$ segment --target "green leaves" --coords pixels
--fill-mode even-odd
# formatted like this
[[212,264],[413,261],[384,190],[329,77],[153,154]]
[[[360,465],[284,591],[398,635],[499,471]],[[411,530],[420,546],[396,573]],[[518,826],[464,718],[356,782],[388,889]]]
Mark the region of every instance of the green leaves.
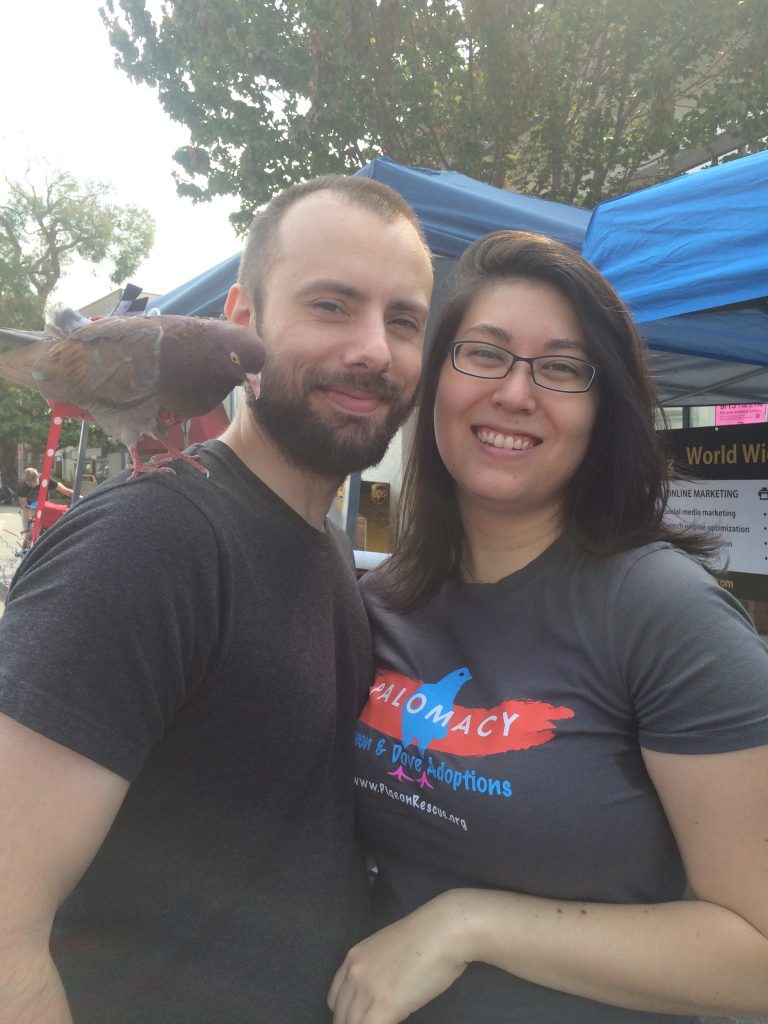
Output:
[[38,169],[37,173],[31,172],[24,183],[7,181],[0,192],[0,325],[9,327],[42,328],[48,300],[66,268],[76,260],[97,264],[110,260],[113,264],[112,281],[120,284],[135,271],[151,249],[154,233],[154,222],[147,211],[133,206],[119,206],[109,201],[110,189],[106,184],[89,182],[81,185],[67,172]]
[[[129,278],[151,250],[155,225],[146,210],[131,206],[119,206],[109,201],[109,187],[99,183],[80,184],[67,172],[39,172],[23,183],[8,181],[0,189],[0,326],[40,330],[44,325],[47,302],[67,266],[77,260],[98,264],[110,260],[113,265],[112,281],[119,285]],[[24,444],[34,448],[44,446],[50,424],[50,408],[37,392],[0,380],[0,473],[9,486],[15,486],[17,445]],[[68,422],[62,435],[62,445],[77,444],[79,424]],[[94,426],[91,437],[93,446],[109,444],[104,434]]]
[[178,190],[200,201],[225,193],[240,196],[239,228],[245,229],[255,208],[290,183],[328,172],[351,173],[380,152],[406,164],[459,170],[475,178],[547,198],[586,206],[680,171],[679,153],[702,148],[723,132],[756,149],[766,146],[768,99],[768,0],[461,0],[166,0],[154,21],[141,0],[109,0],[102,13],[120,66],[134,79],[154,85],[167,112],[190,129],[189,145],[176,152]]
[[[29,449],[42,453],[45,446],[50,425],[50,408],[38,392],[17,386],[0,378],[0,476],[5,484],[15,489],[18,477],[17,454],[18,445],[23,444]],[[80,423],[68,419],[63,425],[60,446],[78,445]],[[90,439],[92,447],[110,443],[98,428],[94,428]]]

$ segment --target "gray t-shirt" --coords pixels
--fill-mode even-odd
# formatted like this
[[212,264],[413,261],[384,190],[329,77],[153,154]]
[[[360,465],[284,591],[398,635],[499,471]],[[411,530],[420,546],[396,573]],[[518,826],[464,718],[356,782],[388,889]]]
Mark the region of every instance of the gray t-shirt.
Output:
[[79,503],[30,551],[0,622],[0,711],[132,781],[109,836],[56,919],[52,948],[77,1024],[319,1024],[330,1020],[325,995],[341,959],[367,926],[368,896],[362,853],[353,831],[352,734],[372,671],[370,638],[347,538],[334,528],[316,531],[263,484],[219,441],[198,448],[210,477],[177,462],[176,473],[110,481]]
[[[569,900],[640,903],[681,899],[686,882],[678,849],[641,757],[641,747],[663,752],[706,753],[744,748],[768,742],[768,653],[740,605],[687,555],[661,542],[597,561],[585,558],[560,540],[526,568],[492,585],[446,584],[428,604],[404,616],[385,611],[377,596],[377,573],[364,578],[364,597],[373,629],[377,675],[356,736],[356,780],[362,833],[380,868],[377,896],[379,925],[400,918],[442,891],[459,886],[488,887]],[[412,1018],[420,1024],[508,1024],[616,1024],[683,1020],[609,1007],[531,984],[486,965],[472,964],[450,990]]]

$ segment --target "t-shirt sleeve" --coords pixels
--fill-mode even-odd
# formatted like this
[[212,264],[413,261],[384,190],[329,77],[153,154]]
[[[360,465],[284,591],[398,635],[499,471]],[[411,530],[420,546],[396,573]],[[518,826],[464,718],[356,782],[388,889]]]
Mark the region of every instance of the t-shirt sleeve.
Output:
[[13,585],[0,624],[0,711],[132,781],[177,710],[203,678],[215,654],[221,612],[218,597],[219,569],[215,534],[207,519],[170,480],[141,479],[96,492],[72,509],[33,547]]
[[630,566],[616,594],[614,631],[621,670],[633,700],[641,746],[661,752],[682,753],[711,753],[742,749],[768,743],[768,652],[743,607],[691,558],[680,551],[664,546],[646,551]]

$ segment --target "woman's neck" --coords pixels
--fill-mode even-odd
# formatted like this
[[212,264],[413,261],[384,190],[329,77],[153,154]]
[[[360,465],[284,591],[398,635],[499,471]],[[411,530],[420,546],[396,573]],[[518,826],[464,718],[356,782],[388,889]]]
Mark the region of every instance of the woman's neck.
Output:
[[507,510],[501,514],[474,509],[470,512],[462,509],[462,520],[464,528],[464,546],[461,571],[466,582],[493,583],[525,567],[546,550],[562,534],[562,521],[559,509],[529,515],[511,516]]

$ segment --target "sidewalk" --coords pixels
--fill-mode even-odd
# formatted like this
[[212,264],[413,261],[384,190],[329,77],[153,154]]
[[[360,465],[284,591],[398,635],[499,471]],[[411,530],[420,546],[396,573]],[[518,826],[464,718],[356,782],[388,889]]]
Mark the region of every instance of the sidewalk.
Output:
[[[11,549],[15,549],[17,540],[20,542],[21,532],[21,518],[18,506],[0,505],[0,537],[4,543],[0,543],[0,550],[3,554],[10,553]],[[7,591],[5,587],[0,586],[0,616],[2,615]],[[9,550],[9,544],[13,547]]]

